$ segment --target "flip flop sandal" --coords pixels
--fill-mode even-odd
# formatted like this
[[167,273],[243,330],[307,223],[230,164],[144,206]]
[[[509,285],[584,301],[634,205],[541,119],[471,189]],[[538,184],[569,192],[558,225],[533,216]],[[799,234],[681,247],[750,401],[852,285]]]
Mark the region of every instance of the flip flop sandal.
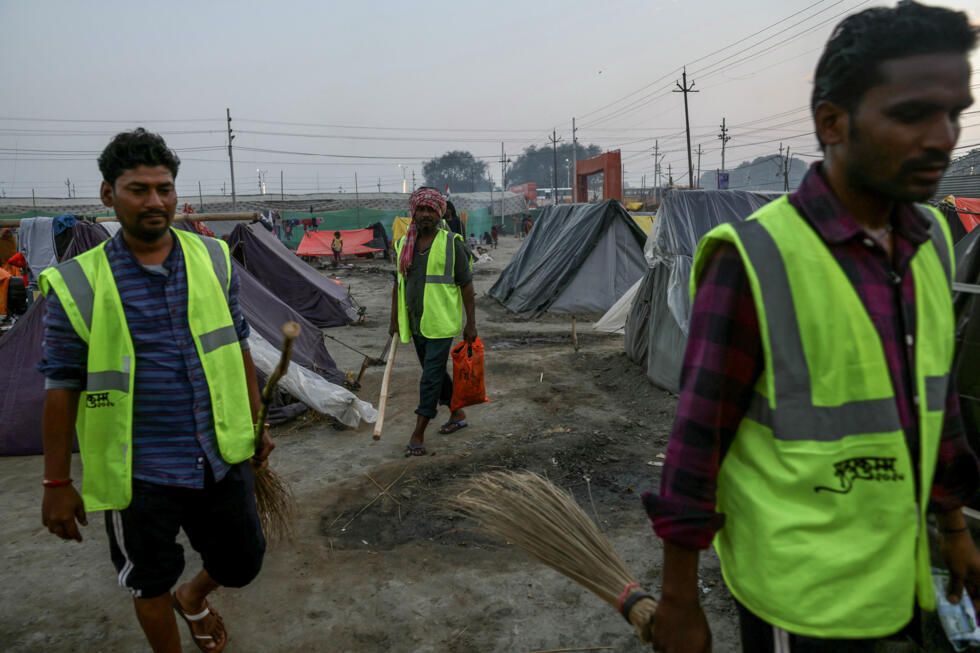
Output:
[[405,452],[405,457],[413,457],[422,456],[426,455],[426,450],[424,445],[407,445]]
[[[227,643],[227,635],[223,621],[220,615],[206,602],[203,610],[197,614],[191,615],[185,613],[175,594],[171,594],[174,611],[187,623],[191,635],[198,648],[205,653],[218,653],[224,649]],[[198,634],[195,630],[195,626],[199,629],[203,630],[208,634]],[[213,618],[208,622],[204,622],[209,616]]]
[[464,420],[456,421],[451,419],[439,428],[439,434],[449,434],[454,433],[468,426],[468,423]]

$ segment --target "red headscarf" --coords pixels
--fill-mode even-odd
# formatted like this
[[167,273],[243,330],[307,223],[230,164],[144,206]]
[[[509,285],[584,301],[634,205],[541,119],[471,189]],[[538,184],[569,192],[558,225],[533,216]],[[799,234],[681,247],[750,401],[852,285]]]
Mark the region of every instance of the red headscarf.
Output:
[[440,192],[434,188],[421,187],[414,191],[409,199],[411,212],[413,219],[407,231],[399,262],[399,271],[401,275],[405,275],[414,255],[414,249],[417,235],[417,231],[414,217],[416,210],[421,207],[428,207],[436,210],[440,217],[444,215],[446,208],[446,201]]

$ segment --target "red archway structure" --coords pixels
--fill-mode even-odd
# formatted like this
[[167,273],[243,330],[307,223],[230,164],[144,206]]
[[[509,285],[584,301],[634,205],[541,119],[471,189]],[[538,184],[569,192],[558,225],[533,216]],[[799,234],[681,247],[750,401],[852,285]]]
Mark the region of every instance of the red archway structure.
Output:
[[576,202],[588,202],[588,177],[599,173],[603,173],[603,200],[613,198],[623,202],[623,195],[621,154],[619,150],[602,154],[596,157],[577,161],[576,166]]

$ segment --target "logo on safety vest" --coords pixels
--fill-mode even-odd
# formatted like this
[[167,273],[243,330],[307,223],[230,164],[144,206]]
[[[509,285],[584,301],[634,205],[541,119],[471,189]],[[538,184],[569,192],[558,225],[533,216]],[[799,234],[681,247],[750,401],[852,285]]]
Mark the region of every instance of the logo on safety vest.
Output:
[[856,480],[862,480],[884,482],[904,480],[904,476],[895,470],[896,458],[892,457],[859,457],[845,460],[834,463],[834,473],[840,483],[840,489],[824,486],[814,487],[814,493],[823,490],[835,493],[846,494],[851,491]]
[[95,408],[110,407],[114,406],[114,403],[110,401],[108,392],[103,392],[99,393],[88,393],[86,400],[86,408]]

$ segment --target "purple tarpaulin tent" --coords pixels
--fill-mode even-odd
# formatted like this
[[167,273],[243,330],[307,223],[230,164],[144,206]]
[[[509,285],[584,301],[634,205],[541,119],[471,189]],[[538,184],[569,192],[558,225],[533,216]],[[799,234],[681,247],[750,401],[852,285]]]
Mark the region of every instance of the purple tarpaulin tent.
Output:
[[345,288],[324,276],[300,259],[270,232],[259,224],[238,224],[228,238],[228,243],[234,257],[269,290],[317,327],[339,326],[358,321],[360,317],[352,299]]

